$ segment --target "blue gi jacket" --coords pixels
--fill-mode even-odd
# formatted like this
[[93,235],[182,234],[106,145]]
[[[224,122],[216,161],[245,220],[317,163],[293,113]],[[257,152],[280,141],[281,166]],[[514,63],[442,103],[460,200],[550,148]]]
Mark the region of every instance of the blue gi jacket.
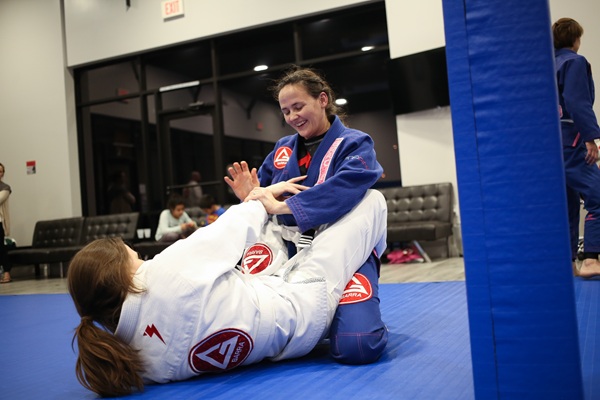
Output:
[[[311,188],[287,199],[286,203],[293,214],[279,216],[280,223],[290,226],[298,226],[302,233],[323,224],[334,222],[347,213],[363,198],[366,192],[381,176],[383,169],[377,161],[372,138],[366,133],[345,127],[337,116],[314,155],[307,172],[307,178],[300,183]],[[300,170],[298,164],[298,133],[279,139],[273,151],[267,156],[258,173],[261,186],[265,186],[300,176]]]
[[569,49],[563,48],[555,51],[555,57],[559,102],[562,111],[561,122],[563,145],[568,146],[575,146],[578,142],[578,133],[585,143],[600,138],[600,129],[593,108],[595,97],[594,83],[592,77],[591,67],[587,60],[582,56]]

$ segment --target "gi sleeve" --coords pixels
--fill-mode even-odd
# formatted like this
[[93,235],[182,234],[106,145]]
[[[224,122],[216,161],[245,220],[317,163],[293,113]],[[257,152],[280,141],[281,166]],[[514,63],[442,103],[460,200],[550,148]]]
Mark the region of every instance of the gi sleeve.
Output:
[[600,138],[600,129],[593,108],[593,83],[590,69],[587,60],[581,56],[566,63],[564,67],[564,86],[562,94],[566,110],[573,120],[582,137],[583,141],[588,142]]
[[[232,205],[227,211],[211,224],[196,230],[192,235],[185,239],[181,239],[170,246],[154,258],[159,260],[163,257],[172,261],[177,259],[183,268],[187,268],[192,276],[200,276],[203,281],[212,281],[227,272],[234,269],[247,247],[257,242],[263,226],[267,220],[267,214],[263,206],[258,200]],[[184,264],[190,267],[183,267]]]

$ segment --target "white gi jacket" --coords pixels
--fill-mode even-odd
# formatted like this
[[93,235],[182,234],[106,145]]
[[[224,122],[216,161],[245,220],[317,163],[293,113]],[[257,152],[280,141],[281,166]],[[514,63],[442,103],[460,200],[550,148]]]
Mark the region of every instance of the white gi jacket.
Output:
[[[387,210],[385,200],[380,192],[371,190],[351,212],[330,227],[317,232],[313,244],[288,260],[283,242],[275,243],[264,235],[277,230],[270,221],[265,227],[267,215],[261,203],[254,201],[233,206],[214,223],[198,230],[188,238],[177,241],[151,260],[144,262],[134,276],[134,284],[145,291],[139,294],[129,294],[124,303],[115,335],[141,352],[146,368],[144,378],[146,382],[162,382],[182,380],[207,372],[223,371],[239,366],[258,362],[266,358],[276,360],[304,356],[327,334],[337,305],[346,285],[374,248],[385,246]],[[275,275],[248,275],[235,268],[246,249],[242,264],[249,269],[269,259],[271,266],[264,271],[271,273],[275,265]],[[270,251],[264,248],[262,242],[269,243]]]
[[267,215],[260,202],[254,201],[233,207],[219,218],[220,223],[201,228],[188,238],[175,243],[151,260],[144,262],[137,272],[134,279],[136,286],[145,290],[142,294],[129,294],[123,306],[119,323],[115,334],[141,352],[146,365],[145,381],[162,382],[187,379],[204,372],[227,370],[240,365],[255,363],[267,357],[279,359],[297,357],[307,354],[327,331],[327,291],[324,278],[303,284],[286,283],[280,277],[245,275],[235,268],[246,246],[256,243]]

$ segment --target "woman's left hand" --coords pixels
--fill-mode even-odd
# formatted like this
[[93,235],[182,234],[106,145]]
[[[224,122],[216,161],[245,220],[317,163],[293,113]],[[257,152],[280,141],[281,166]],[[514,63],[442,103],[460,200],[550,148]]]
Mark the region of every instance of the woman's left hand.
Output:
[[303,180],[307,177],[305,176],[306,175],[294,178],[271,185],[266,188],[271,192],[276,199],[283,201],[282,195],[288,193],[292,195],[297,194],[309,188],[310,187],[295,183]]
[[291,214],[291,211],[287,205],[284,201],[280,201],[276,199],[273,193],[269,188],[255,187],[246,198],[244,201],[258,200],[262,203],[268,213],[274,215]]

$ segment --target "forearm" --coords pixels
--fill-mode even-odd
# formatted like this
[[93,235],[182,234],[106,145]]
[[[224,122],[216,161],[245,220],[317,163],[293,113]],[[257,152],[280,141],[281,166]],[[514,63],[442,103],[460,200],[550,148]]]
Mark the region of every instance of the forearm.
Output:
[[0,192],[0,205],[1,205],[9,198],[10,192],[7,190],[3,190],[1,191]]

